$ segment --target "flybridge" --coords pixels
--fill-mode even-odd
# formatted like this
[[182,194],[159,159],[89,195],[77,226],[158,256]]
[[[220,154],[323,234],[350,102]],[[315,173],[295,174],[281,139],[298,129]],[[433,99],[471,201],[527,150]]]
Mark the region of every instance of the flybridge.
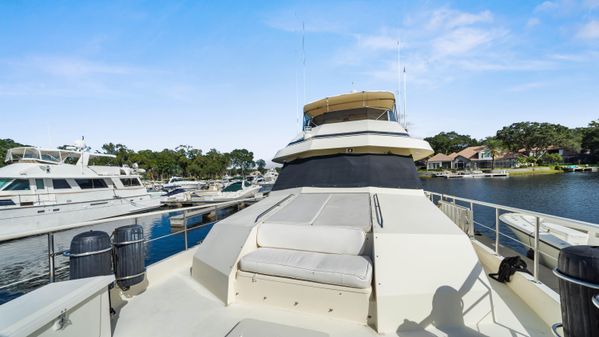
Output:
[[[79,160],[83,159],[83,164],[87,165],[89,158],[98,157],[104,157],[115,158],[115,155],[105,154],[101,154],[72,150],[50,149],[31,147],[19,147],[8,150],[5,159],[5,163],[24,162],[36,162],[54,164],[64,164],[68,159]],[[82,163],[78,161],[78,165]]]

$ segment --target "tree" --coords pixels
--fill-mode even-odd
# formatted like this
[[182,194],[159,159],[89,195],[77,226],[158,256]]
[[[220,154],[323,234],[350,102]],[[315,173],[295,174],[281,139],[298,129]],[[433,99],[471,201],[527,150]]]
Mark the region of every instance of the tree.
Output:
[[562,156],[557,153],[545,153],[540,159],[541,163],[545,165],[554,165],[563,162],[563,160]]
[[476,139],[472,138],[468,135],[463,135],[459,134],[454,131],[449,132],[442,132],[432,137],[424,138],[431,146],[436,153],[440,153],[449,154],[453,152],[458,152],[467,147],[472,146],[478,145],[479,143]]
[[538,159],[544,155],[551,146],[556,146],[576,150],[577,147],[580,148],[580,144],[573,138],[574,134],[569,128],[558,124],[531,122],[517,122],[503,128],[496,133],[496,138],[502,142],[509,150],[516,153],[523,150],[532,155]]
[[6,156],[7,151],[12,148],[26,146],[28,146],[18,143],[11,139],[0,139],[0,167],[4,166],[5,164],[4,159]]
[[262,174],[266,171],[265,166],[266,168],[266,162],[262,159],[258,159],[255,163],[257,167],[258,171],[260,171]]
[[592,161],[599,162],[599,120],[595,121],[592,121],[584,131],[582,136],[581,147],[589,151],[590,156]]
[[483,141],[483,145],[485,145],[487,149],[490,153],[492,157],[492,169],[495,169],[495,159],[501,152],[504,146],[502,142],[496,138],[494,137],[488,137]]
[[246,149],[235,149],[229,154],[231,162],[231,165],[235,168],[241,169],[242,173],[247,170],[255,166],[253,159],[253,152],[251,152]]

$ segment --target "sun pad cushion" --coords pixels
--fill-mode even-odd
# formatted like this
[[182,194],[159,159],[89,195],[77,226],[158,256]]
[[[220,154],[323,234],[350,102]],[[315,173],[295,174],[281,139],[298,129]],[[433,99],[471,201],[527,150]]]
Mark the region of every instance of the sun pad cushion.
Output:
[[316,252],[324,253],[341,254],[358,255],[362,253],[366,237],[364,231],[354,228],[347,228],[327,226],[297,225],[266,223],[262,223],[258,229],[257,240],[258,246],[262,247],[288,249]]
[[240,269],[244,271],[268,275],[284,277],[321,283],[364,289],[371,287],[372,273],[372,265],[370,259],[364,256],[342,255],[269,248],[259,248],[259,249],[242,257],[240,261]]

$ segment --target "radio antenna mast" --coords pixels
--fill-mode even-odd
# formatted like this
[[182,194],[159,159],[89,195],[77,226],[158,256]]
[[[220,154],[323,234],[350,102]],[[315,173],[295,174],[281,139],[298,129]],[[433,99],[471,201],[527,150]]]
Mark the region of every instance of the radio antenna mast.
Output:
[[403,114],[404,124],[403,124],[405,129],[407,130],[407,78],[406,69],[404,65],[403,72],[403,86],[404,84],[403,100],[404,110]]
[[306,22],[302,21],[302,56],[303,76],[303,105],[307,104],[306,103],[306,63],[305,42],[305,23]]
[[401,46],[399,38],[397,41],[397,93],[396,91],[397,97],[397,103],[399,104],[396,104],[398,116],[397,117],[398,122],[401,123],[402,116],[401,107],[401,57],[400,50]]

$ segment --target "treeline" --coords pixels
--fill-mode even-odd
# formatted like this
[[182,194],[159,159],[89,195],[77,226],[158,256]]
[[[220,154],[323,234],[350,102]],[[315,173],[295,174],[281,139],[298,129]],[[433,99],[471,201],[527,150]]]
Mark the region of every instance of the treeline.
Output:
[[[267,162],[261,159],[255,160],[253,152],[246,149],[236,149],[230,152],[220,152],[215,149],[211,149],[205,153],[201,150],[188,145],[182,145],[172,149],[164,149],[160,151],[146,150],[135,151],[122,144],[107,143],[103,145],[101,150],[95,153],[113,154],[117,158],[95,158],[92,164],[99,165],[130,165],[136,164],[146,170],[146,177],[153,180],[167,179],[172,176],[193,177],[203,179],[217,178],[227,174],[236,175],[256,169],[264,173]],[[0,153],[4,159],[7,150],[14,147],[25,146],[10,139],[0,139]],[[5,164],[2,159],[1,167]],[[59,148],[65,148],[68,146],[60,146]]]
[[518,122],[504,127],[497,131],[494,135],[478,140],[467,135],[462,135],[455,132],[442,132],[432,137],[425,138],[431,145],[435,153],[441,153],[448,154],[459,151],[469,146],[486,145],[493,154],[506,152],[521,153],[526,156],[530,155],[529,161],[537,161],[548,155],[548,151],[553,147],[561,148],[586,155],[590,161],[599,162],[599,120],[588,123],[588,127],[569,128],[559,124],[532,122]]

